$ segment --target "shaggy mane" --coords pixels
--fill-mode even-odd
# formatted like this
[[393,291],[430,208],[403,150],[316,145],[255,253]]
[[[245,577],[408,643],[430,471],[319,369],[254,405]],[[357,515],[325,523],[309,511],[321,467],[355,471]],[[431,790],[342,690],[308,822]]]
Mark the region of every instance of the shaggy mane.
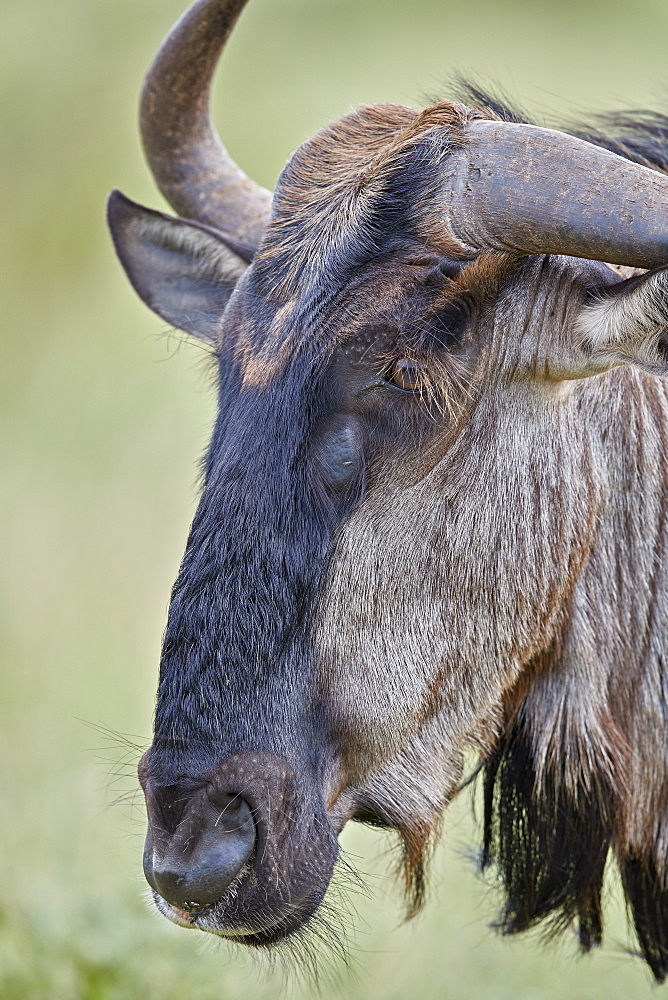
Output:
[[668,891],[659,847],[650,830],[647,851],[631,850],[623,841],[624,809],[619,797],[600,774],[590,776],[590,781],[570,790],[556,766],[538,769],[530,733],[530,723],[522,708],[515,722],[509,727],[483,768],[484,812],[482,869],[495,867],[505,900],[496,928],[503,934],[517,934],[531,929],[542,923],[548,939],[576,924],[582,953],[602,943],[603,925],[601,897],[605,868],[611,851],[616,857],[629,916],[635,930],[640,952],[659,984],[668,976]]

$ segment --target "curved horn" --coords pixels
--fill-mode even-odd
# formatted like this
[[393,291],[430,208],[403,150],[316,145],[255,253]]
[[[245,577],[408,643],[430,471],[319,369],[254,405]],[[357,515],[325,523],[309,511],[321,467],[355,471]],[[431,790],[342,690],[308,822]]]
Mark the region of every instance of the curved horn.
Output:
[[211,81],[219,55],[246,0],[197,0],[176,24],[163,43],[145,79],[140,106],[140,126],[146,157],[159,188],[178,214],[230,232],[245,241],[257,246],[263,234],[269,215],[272,194],[248,178],[230,158],[212,126],[209,115],[209,94]]
[[467,123],[462,132],[463,144],[442,161],[443,181],[442,192],[448,233],[459,243],[464,254],[487,249],[510,250],[524,254],[555,253],[647,268],[668,262],[668,176],[565,133],[523,124],[483,121]]

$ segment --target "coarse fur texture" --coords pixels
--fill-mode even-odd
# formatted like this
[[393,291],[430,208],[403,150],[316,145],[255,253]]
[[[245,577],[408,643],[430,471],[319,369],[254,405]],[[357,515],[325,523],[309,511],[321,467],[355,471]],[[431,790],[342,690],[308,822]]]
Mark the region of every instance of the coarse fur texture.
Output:
[[[391,828],[400,835],[409,915],[423,903],[426,859],[448,803],[461,787],[466,750],[480,754],[485,783],[484,865],[496,864],[507,900],[498,926],[511,934],[545,921],[554,932],[577,920],[583,950],[602,940],[601,884],[609,853],[616,858],[642,953],[659,982],[668,972],[668,381],[668,271],[663,267],[624,279],[604,262],[563,256],[485,250],[465,259],[443,230],[438,204],[442,165],[476,120],[524,120],[474,87],[461,103],[438,103],[422,112],[390,105],[357,109],[298,148],[278,180],[267,228],[250,262],[231,236],[186,220],[167,220],[115,195],[109,215],[119,256],[144,301],[215,345],[220,407],[205,464],[203,489],[172,598],[163,646],[153,742],[139,769],[150,815],[145,868],[160,910],[177,923],[264,948],[316,924],[338,856],[337,834],[349,818]],[[640,115],[586,139],[658,171],[668,164],[668,125],[662,116]]]
[[[658,982],[668,973],[668,690],[665,641],[668,579],[665,568],[667,500],[665,447],[668,431],[665,379],[649,381],[622,368],[612,376],[611,404],[601,436],[621,446],[615,463],[608,457],[609,490],[615,501],[598,530],[599,539],[574,594],[566,631],[532,669],[535,678],[528,693],[523,684],[507,702],[504,732],[485,769],[485,865],[496,860],[508,901],[499,925],[504,932],[519,932],[549,917],[556,932],[577,918],[583,951],[601,942],[602,924],[600,889],[609,849],[616,858],[641,950]],[[639,361],[647,371],[665,372],[666,284],[662,268],[654,273],[632,277],[598,295],[581,317],[580,328],[594,354],[599,346],[608,366]],[[586,134],[602,145],[646,165],[667,169],[668,118],[655,113],[606,119],[619,135]],[[631,358],[624,336],[637,330]]]

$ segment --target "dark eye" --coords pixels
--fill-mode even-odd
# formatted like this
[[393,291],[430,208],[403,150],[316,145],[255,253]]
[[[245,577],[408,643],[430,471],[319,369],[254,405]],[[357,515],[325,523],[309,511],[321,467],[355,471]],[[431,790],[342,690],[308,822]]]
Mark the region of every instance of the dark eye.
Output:
[[426,366],[417,363],[407,358],[402,358],[392,363],[383,376],[387,382],[405,391],[418,392],[424,391],[432,385],[434,380]]

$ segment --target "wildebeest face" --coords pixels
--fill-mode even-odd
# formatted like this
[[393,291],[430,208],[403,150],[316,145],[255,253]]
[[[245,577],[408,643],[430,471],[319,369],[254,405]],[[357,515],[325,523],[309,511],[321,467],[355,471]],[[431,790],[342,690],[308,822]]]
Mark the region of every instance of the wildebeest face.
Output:
[[[322,899],[336,854],[336,833],[351,814],[369,816],[370,802],[350,784],[360,771],[351,772],[341,732],[341,713],[359,682],[347,663],[334,685],[315,631],[327,572],[336,562],[337,544],[355,511],[368,507],[380,514],[376,497],[386,480],[408,490],[438,464],[471,388],[474,303],[467,292],[454,298],[453,265],[423,252],[374,263],[315,317],[299,301],[274,302],[259,294],[251,266],[225,312],[219,344],[221,408],[207,460],[204,490],[174,594],[165,640],[154,744],[146,759],[143,774],[151,824],[146,869],[167,913],[189,923],[197,909],[196,925],[267,942],[301,924]],[[374,725],[375,705],[366,699],[368,717],[354,737],[358,748],[389,741],[383,717]],[[185,843],[196,844],[188,873],[181,858]],[[218,842],[224,832],[236,860],[222,857]],[[422,821],[408,803],[401,805],[409,820]],[[357,599],[351,606],[355,621],[365,614]],[[373,818],[393,825],[393,817],[375,810]],[[365,770],[377,773],[380,761],[371,756]],[[351,733],[358,725],[359,707],[347,726]]]
[[117,199],[111,211],[119,250],[135,285],[163,316],[213,341],[219,374],[219,414],[206,460],[203,492],[172,599],[162,658],[154,741],[140,769],[150,817],[144,868],[159,906],[172,920],[257,944],[271,943],[306,923],[323,899],[336,860],[338,831],[350,817],[396,828],[403,838],[406,880],[413,906],[421,899],[423,853],[445,806],[459,785],[465,748],[489,751],[507,700],[538,652],[550,643],[591,543],[601,490],[578,405],[576,380],[603,367],[579,331],[593,290],[601,297],[616,279],[605,265],[564,259],[490,254],[465,262],[407,240],[356,260],[354,270],[324,251],[303,282],[273,287],[281,241],[268,237],[249,268],[237,248],[202,227],[175,222]]
[[[497,860],[507,899],[501,929],[521,931],[548,917],[558,929],[577,919],[583,950],[601,941],[601,886],[608,853],[614,850],[642,950],[658,980],[667,974],[664,731],[659,720],[665,660],[665,559],[665,387],[636,373],[605,374],[622,364],[665,376],[668,366],[665,118],[623,119],[619,138],[584,139],[518,122],[517,116],[470,88],[473,106],[443,102],[421,112],[393,105],[360,108],[322,131],[293,154],[272,196],[244,175],[223,149],[208,118],[207,95],[218,55],[246,0],[196,0],[165,41],[144,83],[140,116],[144,147],[158,186],[181,218],[167,217],[112,194],[108,215],[117,252],[138,294],[168,323],[209,342],[218,369],[219,413],[205,464],[203,490],[172,597],[162,656],[154,739],[139,768],[150,820],[143,866],[159,907],[173,921],[258,945],[269,945],[301,928],[313,928],[338,857],[337,834],[349,818],[391,827],[400,834],[410,910],[421,902],[425,850],[447,803],[461,785],[466,748],[482,753],[485,776],[484,865]],[[604,262],[639,270],[623,281]]]

